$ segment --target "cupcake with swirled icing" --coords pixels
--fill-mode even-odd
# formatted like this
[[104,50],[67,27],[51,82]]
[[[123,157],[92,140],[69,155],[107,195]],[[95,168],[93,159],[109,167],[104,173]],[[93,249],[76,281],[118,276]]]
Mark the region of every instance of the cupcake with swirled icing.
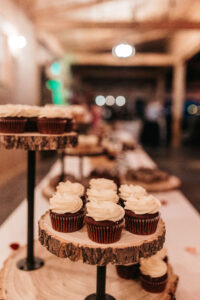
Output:
[[156,253],[153,257],[158,258],[159,258],[165,262],[167,263],[168,261],[168,256],[166,247],[164,247]]
[[78,195],[72,194],[68,194],[64,192],[58,192],[51,198],[50,199],[50,214],[52,226],[54,230],[61,232],[73,232],[78,230],[82,228],[83,225],[84,215],[83,203],[81,199]]
[[114,181],[109,179],[103,178],[94,178],[90,180],[89,184],[91,189],[93,189],[93,188],[97,190],[110,190],[117,191],[117,186],[114,182]]
[[27,120],[28,119],[23,116],[22,106],[23,107],[22,105],[16,105],[9,104],[5,105],[0,105],[0,132],[5,133],[23,133],[25,129],[25,127]]
[[132,196],[133,197],[136,199],[140,199],[139,198],[147,195],[147,191],[142,187],[138,185],[128,184],[124,184],[119,187],[120,196],[120,203],[124,208],[126,202],[128,198]]
[[65,182],[60,182],[56,188],[57,192],[71,194],[76,195],[82,198],[83,203],[84,205],[86,201],[85,196],[85,189],[83,185],[79,183],[75,182],[72,182],[68,180]]
[[124,213],[125,215],[124,209],[120,206],[112,202],[104,201],[99,202],[93,201],[86,204],[87,209],[87,213],[85,218],[85,222],[87,226],[88,237],[93,241],[99,243],[107,244],[116,242],[120,239],[122,230],[124,225]]
[[63,111],[62,111],[56,107],[52,106],[48,106],[46,107],[42,107],[39,114],[37,122],[37,127],[39,132],[45,134],[61,134],[65,132],[66,120],[65,112]]
[[147,291],[153,293],[160,293],[164,291],[167,283],[168,273],[167,268],[167,264],[161,259],[157,257],[154,256],[149,258],[144,258],[140,260],[140,272],[141,276],[140,276],[142,287]]
[[147,235],[152,234],[156,231],[158,222],[160,217],[160,213],[159,213],[161,205],[159,200],[155,197],[153,195],[149,195],[141,197],[138,199],[131,195],[127,200],[125,204],[125,229],[134,234],[143,235]]

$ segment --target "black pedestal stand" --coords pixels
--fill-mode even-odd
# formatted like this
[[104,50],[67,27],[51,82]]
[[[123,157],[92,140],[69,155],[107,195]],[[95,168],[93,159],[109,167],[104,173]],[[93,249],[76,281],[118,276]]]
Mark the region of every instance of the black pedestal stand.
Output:
[[65,152],[63,150],[60,154],[61,167],[61,171],[60,180],[61,182],[64,181],[65,177],[65,161],[64,160],[65,156]]
[[35,174],[36,156],[36,152],[34,151],[28,151],[28,161],[27,182],[27,189],[28,211],[28,215],[27,224],[28,228],[27,237],[27,257],[18,261],[17,266],[20,270],[29,271],[38,269],[43,266],[44,263],[42,259],[35,257],[34,256],[34,198],[35,178]]
[[92,294],[86,297],[85,300],[116,300],[115,298],[110,295],[106,294],[105,295],[106,281],[106,266],[97,266],[97,275],[96,290],[96,294]]

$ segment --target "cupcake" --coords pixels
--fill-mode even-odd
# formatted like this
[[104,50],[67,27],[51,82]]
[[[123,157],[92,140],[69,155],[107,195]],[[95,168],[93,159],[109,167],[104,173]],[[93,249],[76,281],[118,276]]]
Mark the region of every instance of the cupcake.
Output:
[[168,274],[167,271],[167,264],[162,260],[158,258],[152,257],[150,258],[144,258],[140,260],[140,276],[142,287],[147,291],[153,293],[160,293],[164,291],[167,283]]
[[78,230],[82,228],[83,227],[84,215],[83,203],[80,197],[76,195],[63,193],[59,193],[57,192],[50,200],[50,216],[53,229],[60,232],[73,232]]
[[76,195],[77,196],[81,197],[81,198],[84,204],[85,200],[85,189],[83,185],[79,183],[72,183],[72,182],[68,180],[65,182],[60,182],[56,188],[57,192],[63,194],[63,193]]
[[13,105],[9,104],[7,105],[0,105],[0,132],[5,133],[23,133],[25,129],[26,121],[27,123],[27,118],[24,117],[22,111],[22,105]]
[[65,131],[66,121],[65,114],[60,112],[62,111],[61,110],[56,108],[57,107],[48,107],[50,106],[41,108],[37,122],[37,127],[39,132],[43,134],[63,134]]
[[62,116],[62,118],[66,120],[65,131],[65,132],[69,132],[73,130],[74,125],[74,121],[72,115],[72,114],[69,109],[69,106],[47,106],[57,110],[59,113],[60,111],[60,116]]
[[98,179],[92,178],[94,179],[91,179],[89,183],[90,187],[91,188],[97,190],[110,190],[117,191],[117,185],[115,184],[113,180],[102,178],[96,178]]
[[147,191],[142,187],[138,185],[129,184],[124,184],[119,187],[120,194],[120,206],[121,204],[123,208],[125,206],[125,202],[128,198],[132,196],[137,199],[139,199],[139,198],[147,195]]
[[138,199],[131,195],[127,200],[125,203],[125,229],[134,234],[143,235],[147,235],[152,234],[156,231],[158,222],[160,217],[159,211],[160,209],[160,202],[157,198],[152,195],[143,196]]
[[92,189],[87,189],[87,200],[91,202],[91,201],[102,202],[102,201],[107,202],[118,203],[119,199],[119,198],[115,190],[105,189],[100,189],[90,188]]
[[120,206],[112,202],[104,201],[99,202],[93,201],[86,204],[87,210],[87,214],[85,218],[85,222],[87,227],[88,237],[93,241],[99,243],[105,244],[114,243],[120,240],[121,235],[124,224],[124,209]]
[[117,265],[116,268],[118,276],[124,279],[136,279],[139,275],[139,268],[140,264],[138,263],[134,263],[136,264],[121,265]]
[[38,106],[24,105],[22,109],[24,117],[27,118],[27,122],[25,127],[25,131],[28,132],[37,132],[37,119],[39,115],[40,109],[40,107]]

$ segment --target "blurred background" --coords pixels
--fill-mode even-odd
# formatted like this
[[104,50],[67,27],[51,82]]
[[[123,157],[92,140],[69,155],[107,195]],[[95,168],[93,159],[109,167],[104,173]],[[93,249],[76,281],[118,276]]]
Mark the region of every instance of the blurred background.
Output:
[[[195,206],[200,209],[198,185],[200,177],[200,159],[199,155],[200,133],[200,0],[194,0],[40,0],[0,0],[0,103],[15,103],[41,105],[52,103],[60,105],[66,104],[84,104],[91,108],[94,114],[100,114],[105,121],[131,132],[159,165],[180,177],[183,183],[183,190]],[[25,188],[26,153],[22,151],[8,151],[0,149],[0,185],[2,210],[0,214],[0,224],[22,199]],[[38,166],[38,181],[43,177],[56,157],[46,153],[39,158],[41,162]],[[9,206],[7,204],[8,184],[17,190]]]

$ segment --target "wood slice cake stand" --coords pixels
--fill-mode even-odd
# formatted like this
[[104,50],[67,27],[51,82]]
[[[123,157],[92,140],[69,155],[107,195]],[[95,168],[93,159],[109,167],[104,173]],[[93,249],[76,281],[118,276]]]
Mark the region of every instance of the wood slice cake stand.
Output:
[[43,260],[34,256],[34,244],[33,240],[34,234],[34,198],[35,178],[36,156],[36,151],[47,150],[53,150],[64,149],[67,147],[71,147],[76,146],[78,141],[77,137],[77,133],[73,132],[61,134],[61,135],[33,133],[13,134],[0,133],[0,148],[7,149],[19,149],[28,151],[27,186],[28,213],[27,228],[28,237],[27,246],[27,254],[26,258],[19,261],[17,265],[19,269],[28,271],[29,270],[34,270],[40,268],[44,264]]
[[141,257],[150,257],[163,247],[165,236],[165,227],[164,222],[160,220],[156,231],[154,234],[145,236],[135,235],[123,229],[121,238],[118,242],[111,244],[101,244],[93,242],[88,237],[85,225],[81,230],[71,233],[61,233],[52,229],[49,212],[46,212],[41,218],[39,222],[39,240],[42,245],[46,247],[49,252],[61,258],[68,258],[74,262],[80,261],[92,265],[97,265],[97,283],[96,294],[89,295],[85,300],[112,300],[116,299],[112,296],[105,294],[106,272],[106,265],[110,263],[116,265],[133,263],[138,262]]
[[[0,300],[83,300],[86,295],[93,292],[95,289],[95,270],[94,266],[83,263],[79,261],[75,263],[69,260],[58,258],[49,252],[37,242],[35,242],[35,248],[38,253],[40,253],[41,258],[45,260],[45,264],[43,268],[30,272],[22,272],[16,268],[16,262],[25,255],[26,251],[25,246],[16,251],[8,258],[0,275]],[[146,292],[141,286],[139,280],[126,280],[119,277],[113,265],[108,265],[107,270],[107,280],[111,283],[107,285],[107,289],[108,293],[113,295],[118,300],[172,300],[175,293],[178,278],[173,272],[171,266],[168,267],[168,281],[167,286],[164,292],[159,294],[154,294]]]

